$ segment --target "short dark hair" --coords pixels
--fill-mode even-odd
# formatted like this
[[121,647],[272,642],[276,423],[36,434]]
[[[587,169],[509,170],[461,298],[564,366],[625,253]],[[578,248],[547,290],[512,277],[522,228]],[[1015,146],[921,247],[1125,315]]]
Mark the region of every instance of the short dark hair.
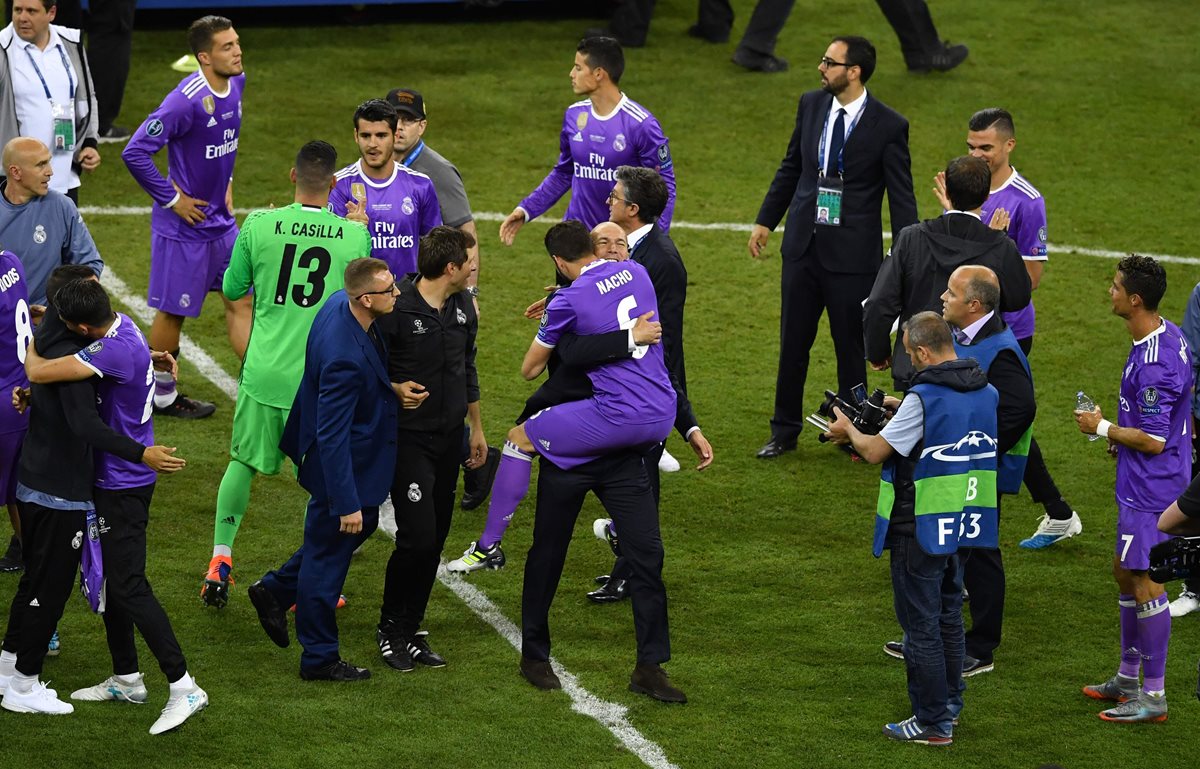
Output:
[[96,281],[75,279],[67,282],[55,294],[55,306],[64,321],[96,327],[103,326],[112,320],[113,312],[108,294],[101,284]]
[[1016,134],[1012,116],[1007,110],[997,107],[983,109],[973,114],[968,123],[969,131],[980,132],[994,127],[1000,135],[1011,137]]
[[57,4],[57,0],[41,0],[42,6],[43,4],[44,11],[48,12],[52,8],[54,8]]
[[555,224],[547,231],[544,242],[549,255],[558,257],[568,262],[576,262],[586,257],[595,255],[589,230],[581,221],[572,219]]
[[89,266],[78,264],[68,264],[56,267],[51,273],[47,281],[46,290],[47,301],[52,307],[55,303],[55,296],[60,288],[67,283],[76,280],[89,280],[97,275]]
[[987,270],[987,272],[978,271],[967,280],[964,294],[962,298],[964,302],[978,300],[985,313],[994,311],[998,305],[1000,296],[1000,288],[995,273],[988,268],[981,266],[981,270]]
[[346,292],[352,298],[356,297],[366,291],[370,291],[371,283],[377,274],[384,271],[391,272],[388,263],[380,259],[369,257],[363,257],[352,260],[346,267],[343,276],[343,281]]
[[298,187],[307,191],[316,191],[328,188],[330,180],[335,173],[337,162],[337,151],[331,144],[322,140],[314,140],[305,144],[296,155],[295,165]]
[[583,54],[589,66],[593,69],[599,68],[604,69],[613,83],[618,84],[623,74],[625,64],[622,46],[616,38],[605,36],[595,36],[582,39],[577,47],[577,52]]
[[232,28],[232,21],[226,17],[215,15],[207,15],[193,22],[188,29],[188,43],[194,55],[204,52],[211,52],[213,38],[215,34]]
[[422,278],[433,280],[441,276],[449,264],[462,265],[468,260],[467,250],[475,245],[475,240],[470,234],[449,226],[441,225],[433,228],[424,236],[420,238],[417,265],[418,271]]
[[1122,283],[1127,294],[1140,296],[1145,309],[1155,311],[1167,289],[1166,271],[1157,261],[1150,257],[1132,253],[1118,261],[1117,270],[1122,274]]
[[623,185],[627,203],[638,205],[637,217],[644,224],[656,222],[668,203],[668,189],[660,174],[654,169],[638,166],[619,166],[615,173],[616,179]]
[[357,132],[359,125],[359,121],[364,120],[368,122],[386,122],[393,131],[397,128],[398,116],[396,109],[387,101],[380,99],[371,99],[361,104],[356,108],[353,118],[353,126]]
[[981,207],[990,195],[991,173],[986,160],[968,155],[953,159],[947,166],[945,172],[945,184],[947,196],[955,209],[963,211],[972,211]]
[[941,315],[931,311],[923,311],[912,316],[904,324],[904,330],[908,335],[908,348],[911,353],[918,347],[924,347],[932,351],[944,353],[953,349],[953,341],[949,327]]
[[847,46],[846,60],[847,66],[858,66],[860,70],[860,82],[865,85],[875,71],[877,58],[875,48],[866,38],[859,36],[840,36],[834,38],[832,42],[841,42]]

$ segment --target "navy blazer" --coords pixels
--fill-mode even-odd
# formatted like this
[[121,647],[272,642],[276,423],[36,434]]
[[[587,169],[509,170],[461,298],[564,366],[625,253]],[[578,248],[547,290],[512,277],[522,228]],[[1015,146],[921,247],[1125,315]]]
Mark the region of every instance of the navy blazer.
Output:
[[389,493],[395,466],[399,401],[391,387],[385,366],[386,346],[382,333],[378,333],[383,356],[351,313],[345,290],[335,292],[316,315],[307,342],[304,372],[280,442],[280,449],[299,466],[299,483],[318,501],[324,501],[334,515],[341,516],[381,504]]
[[831,273],[875,274],[883,257],[881,212],[883,195],[887,191],[893,233],[917,222],[917,209],[912,180],[907,120],[869,93],[860,118],[844,145],[844,183],[841,227],[815,225],[819,173],[819,144],[833,96],[821,89],[802,94],[796,118],[796,125],[786,152],[755,221],[773,230],[787,212],[787,225],[781,248],[784,259],[801,259],[816,233],[816,255],[822,268]]

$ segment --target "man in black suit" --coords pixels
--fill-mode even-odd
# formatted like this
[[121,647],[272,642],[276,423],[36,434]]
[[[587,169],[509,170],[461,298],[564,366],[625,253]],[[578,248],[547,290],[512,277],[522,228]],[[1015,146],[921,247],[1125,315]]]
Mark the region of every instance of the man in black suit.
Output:
[[991,173],[985,160],[969,156],[963,156],[950,161],[944,175],[949,208],[942,216],[907,227],[896,236],[889,256],[883,263],[863,311],[866,354],[873,370],[882,371],[891,366],[896,390],[906,390],[914,370],[898,333],[893,354],[891,328],[897,319],[902,324],[919,311],[940,311],[949,276],[960,266],[971,264],[989,267],[999,280],[1001,312],[1014,312],[1024,308],[1031,299],[1031,282],[1023,260],[1015,244],[1004,231],[992,229],[981,221],[980,211],[989,194]]
[[[805,93],[800,99],[795,128],[786,153],[758,213],[748,244],[751,256],[762,258],[770,233],[787,212],[789,222],[783,240],[781,346],[771,438],[758,453],[758,458],[773,458],[794,449],[805,419],[802,398],[810,354],[822,311],[827,309],[837,360],[839,393],[848,398],[852,387],[866,380],[861,304],[871,289],[883,255],[881,210],[886,189],[894,232],[918,221],[912,182],[906,119],[867,93],[865,86],[875,68],[876,49],[863,37],[846,36],[833,39],[819,65],[822,89]],[[818,207],[826,209],[828,223],[817,223]]]

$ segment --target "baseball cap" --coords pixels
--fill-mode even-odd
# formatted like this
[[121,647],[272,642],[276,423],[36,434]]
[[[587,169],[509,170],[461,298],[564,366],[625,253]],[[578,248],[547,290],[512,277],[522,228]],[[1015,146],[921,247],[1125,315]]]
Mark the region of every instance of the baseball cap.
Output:
[[386,101],[396,108],[397,112],[411,115],[422,120],[426,119],[424,101],[421,93],[413,89],[397,88],[390,91],[386,97]]

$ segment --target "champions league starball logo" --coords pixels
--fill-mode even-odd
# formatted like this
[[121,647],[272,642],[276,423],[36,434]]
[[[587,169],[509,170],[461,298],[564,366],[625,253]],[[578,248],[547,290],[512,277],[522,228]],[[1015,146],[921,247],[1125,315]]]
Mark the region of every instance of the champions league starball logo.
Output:
[[927,447],[922,451],[921,459],[931,454],[935,460],[947,462],[964,462],[995,457],[997,445],[994,439],[983,432],[972,430],[955,443]]

